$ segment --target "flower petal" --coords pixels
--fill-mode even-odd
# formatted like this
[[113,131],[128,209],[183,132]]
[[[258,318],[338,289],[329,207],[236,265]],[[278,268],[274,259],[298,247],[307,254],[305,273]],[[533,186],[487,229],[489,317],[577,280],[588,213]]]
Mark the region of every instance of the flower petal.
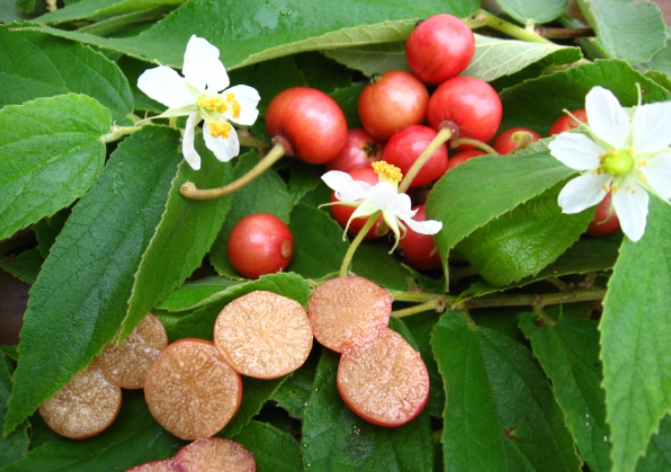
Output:
[[664,199],[671,199],[671,153],[665,153],[663,154],[659,154],[649,160],[647,166],[639,167],[640,172],[643,174],[648,184],[652,189],[655,192]]
[[187,82],[201,93],[206,91],[213,92],[218,92],[226,88],[230,83],[226,70],[224,66],[219,59],[220,50],[205,39],[192,35],[186,47],[182,72]]
[[671,102],[665,102],[643,105],[636,108],[633,118],[633,148],[639,153],[660,151],[667,147],[671,144]]
[[330,188],[336,192],[335,196],[339,201],[351,202],[363,199],[366,191],[372,187],[371,185],[365,182],[355,180],[347,173],[340,171],[328,171],[321,178]]
[[563,213],[570,214],[578,213],[599,203],[605,196],[607,192],[604,187],[610,183],[611,176],[607,174],[596,174],[588,173],[579,176],[569,181],[560,192],[558,198],[558,204],[562,209]]
[[562,133],[549,143],[549,148],[552,155],[565,165],[573,169],[582,171],[598,169],[600,163],[599,156],[603,151],[600,147],[587,136],[583,134],[575,133]]
[[159,67],[147,70],[140,75],[137,82],[137,87],[149,97],[157,101],[170,108],[180,108],[189,105],[195,104],[196,99],[183,78],[177,72],[170,68],[165,66]]
[[592,88],[586,97],[586,110],[590,128],[598,137],[612,146],[617,149],[622,149],[628,137],[630,125],[630,119],[615,96],[611,91],[599,86]]
[[201,159],[194,146],[195,134],[195,128],[201,119],[197,112],[188,117],[185,127],[185,130],[182,142],[182,149],[183,155],[187,163],[195,170],[199,170],[201,165]]
[[230,134],[225,138],[220,136],[215,138],[210,133],[210,127],[208,122],[206,121],[203,128],[203,134],[206,147],[211,150],[219,161],[226,162],[232,159],[238,155],[240,151],[240,146],[239,139],[235,130],[231,130]]
[[443,223],[435,220],[417,221],[410,219],[401,218],[402,221],[411,229],[417,233],[431,235],[438,233],[443,227]]
[[367,191],[364,197],[366,201],[385,212],[390,212],[396,215],[401,214],[407,215],[411,210],[411,202],[409,197],[405,194],[398,194],[396,188],[388,182],[380,182]]
[[631,241],[636,242],[643,236],[645,230],[649,199],[648,193],[631,179],[627,179],[624,187],[612,192],[612,202],[620,223],[621,228],[624,233]]
[[228,120],[246,126],[251,126],[257,120],[259,113],[257,107],[261,97],[255,88],[245,85],[238,85],[225,90],[224,94],[232,93],[240,106],[240,113],[237,118],[227,111],[226,116]]

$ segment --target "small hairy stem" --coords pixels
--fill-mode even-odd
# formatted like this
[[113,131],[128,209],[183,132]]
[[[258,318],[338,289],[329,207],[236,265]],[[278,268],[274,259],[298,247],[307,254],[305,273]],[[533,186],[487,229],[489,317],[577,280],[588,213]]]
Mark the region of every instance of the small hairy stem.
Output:
[[110,130],[107,134],[103,135],[99,138],[101,142],[106,143],[116,141],[120,139],[124,136],[131,134],[136,131],[140,130],[143,127],[139,126],[121,126],[113,125]]
[[454,140],[450,142],[450,147],[453,149],[463,145],[470,145],[475,147],[487,153],[487,154],[498,155],[499,153],[493,148],[487,144],[481,141],[469,138],[460,138]]
[[346,277],[348,273],[350,263],[356,250],[365,236],[374,224],[380,212],[379,211],[371,215],[350,245],[345,255],[340,269],[339,276],[342,277]]
[[547,277],[546,281],[556,286],[559,290],[564,292],[572,288],[570,285],[566,283],[558,277]]
[[540,27],[536,29],[536,33],[544,38],[555,39],[568,39],[595,36],[595,31],[591,28],[560,28]]
[[213,199],[233,193],[248,184],[264,172],[285,155],[286,151],[284,147],[280,144],[276,144],[261,161],[246,174],[231,183],[221,187],[210,189],[199,189],[191,182],[186,182],[180,186],[180,193],[186,198],[198,200],[202,200]]
[[434,310],[439,313],[444,310],[445,304],[442,300],[438,299],[435,300],[416,305],[415,306],[399,310],[392,311],[390,316],[400,318],[408,316],[426,311]]
[[459,280],[463,278],[473,276],[478,274],[477,270],[471,266],[466,266],[464,267],[456,268],[450,267],[450,280],[455,283]]
[[497,307],[508,306],[530,306],[539,305],[543,306],[588,301],[601,301],[606,293],[606,289],[596,288],[593,289],[582,289],[568,290],[564,292],[548,294],[530,294],[508,295],[504,294],[471,299],[466,302],[462,305],[472,308]]
[[503,33],[513,38],[529,42],[552,44],[549,40],[541,36],[534,31],[523,28],[503,20],[491,14],[484,10],[479,9],[475,15],[469,18],[466,22],[472,29],[487,26]]
[[259,139],[253,136],[249,131],[240,129],[242,130],[238,130],[238,136],[241,147],[242,146],[259,149],[263,149],[270,148],[271,144],[265,141]]
[[408,172],[404,177],[399,186],[398,191],[400,193],[404,193],[409,187],[412,181],[437,149],[451,138],[453,134],[453,130],[448,127],[441,127],[437,134],[413,164]]

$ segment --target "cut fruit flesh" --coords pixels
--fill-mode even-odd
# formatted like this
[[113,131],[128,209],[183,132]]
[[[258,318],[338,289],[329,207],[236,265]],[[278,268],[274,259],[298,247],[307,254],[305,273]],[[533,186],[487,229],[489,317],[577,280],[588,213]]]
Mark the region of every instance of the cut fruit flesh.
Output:
[[384,289],[362,277],[356,276],[351,276],[329,280],[317,288],[310,299],[308,313],[314,336],[322,345],[340,353],[353,346],[367,341],[375,337],[380,330],[388,326],[391,309],[391,298]]
[[195,339],[183,339],[172,344],[162,351],[152,364],[146,376],[144,389],[146,402],[153,417],[167,430],[181,439],[190,440],[214,435],[226,425],[238,410],[242,396],[242,385],[240,377],[228,364],[218,349],[211,342]]
[[164,326],[154,315],[148,314],[119,346],[115,342],[109,343],[98,357],[99,364],[108,379],[119,387],[127,389],[143,389],[145,376],[151,364],[168,343],[168,338]]
[[175,455],[174,460],[180,465],[183,472],[256,472],[256,462],[251,452],[237,442],[221,438],[214,437],[198,439],[184,447]]
[[410,421],[419,414],[428,400],[429,388],[429,378],[427,369],[419,353],[398,334],[387,327],[381,331],[375,339],[347,350],[341,357],[338,369],[337,384],[340,395],[353,412],[370,422],[382,426],[400,426]]
[[180,472],[174,460],[170,459],[169,460],[155,461],[139,465],[127,470],[126,472]]
[[299,303],[286,297],[268,291],[255,291],[238,298],[226,306],[217,318],[214,329],[214,337],[215,343],[231,366],[241,374],[262,379],[270,379],[277,378],[292,372],[302,366],[311,351],[313,339],[312,331],[305,311]]
[[84,439],[99,434],[112,424],[120,409],[122,402],[122,393],[120,388],[107,380],[95,361],[90,366],[80,372],[53,397],[47,400],[40,406],[39,411],[48,426],[58,434],[73,439]]

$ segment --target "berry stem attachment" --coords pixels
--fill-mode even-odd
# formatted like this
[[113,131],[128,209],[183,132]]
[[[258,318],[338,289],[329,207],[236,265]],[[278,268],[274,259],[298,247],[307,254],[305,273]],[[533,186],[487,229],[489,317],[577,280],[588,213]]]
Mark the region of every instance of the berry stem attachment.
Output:
[[342,277],[346,277],[348,273],[349,266],[356,250],[365,236],[372,227],[380,213],[380,210],[371,215],[350,245],[345,255],[340,269],[339,276]]
[[464,145],[468,145],[473,146],[487,153],[487,154],[498,155],[499,153],[493,148],[487,144],[481,141],[469,138],[460,138],[454,140],[450,142],[450,148],[454,149],[460,146]]
[[263,173],[286,154],[286,149],[282,144],[276,143],[273,147],[263,159],[247,173],[238,179],[224,186],[212,189],[199,189],[191,182],[186,182],[180,186],[180,193],[186,198],[197,200],[204,200],[213,199],[233,193],[246,185]]
[[474,29],[487,26],[503,33],[513,38],[529,42],[543,43],[548,44],[553,44],[552,42],[533,31],[515,25],[501,19],[496,16],[491,14],[484,10],[480,9],[472,16],[465,21],[470,28]]
[[405,193],[413,180],[433,154],[438,148],[450,140],[454,133],[454,130],[449,126],[440,127],[437,134],[413,164],[399,185],[398,190],[399,193]]

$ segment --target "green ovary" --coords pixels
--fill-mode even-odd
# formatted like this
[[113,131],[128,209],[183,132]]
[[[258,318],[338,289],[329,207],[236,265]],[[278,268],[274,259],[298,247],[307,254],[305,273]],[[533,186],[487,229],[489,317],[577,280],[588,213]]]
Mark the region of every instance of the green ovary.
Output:
[[604,172],[616,177],[619,177],[627,175],[632,171],[635,165],[635,160],[630,152],[622,150],[611,150],[603,156],[600,168]]

